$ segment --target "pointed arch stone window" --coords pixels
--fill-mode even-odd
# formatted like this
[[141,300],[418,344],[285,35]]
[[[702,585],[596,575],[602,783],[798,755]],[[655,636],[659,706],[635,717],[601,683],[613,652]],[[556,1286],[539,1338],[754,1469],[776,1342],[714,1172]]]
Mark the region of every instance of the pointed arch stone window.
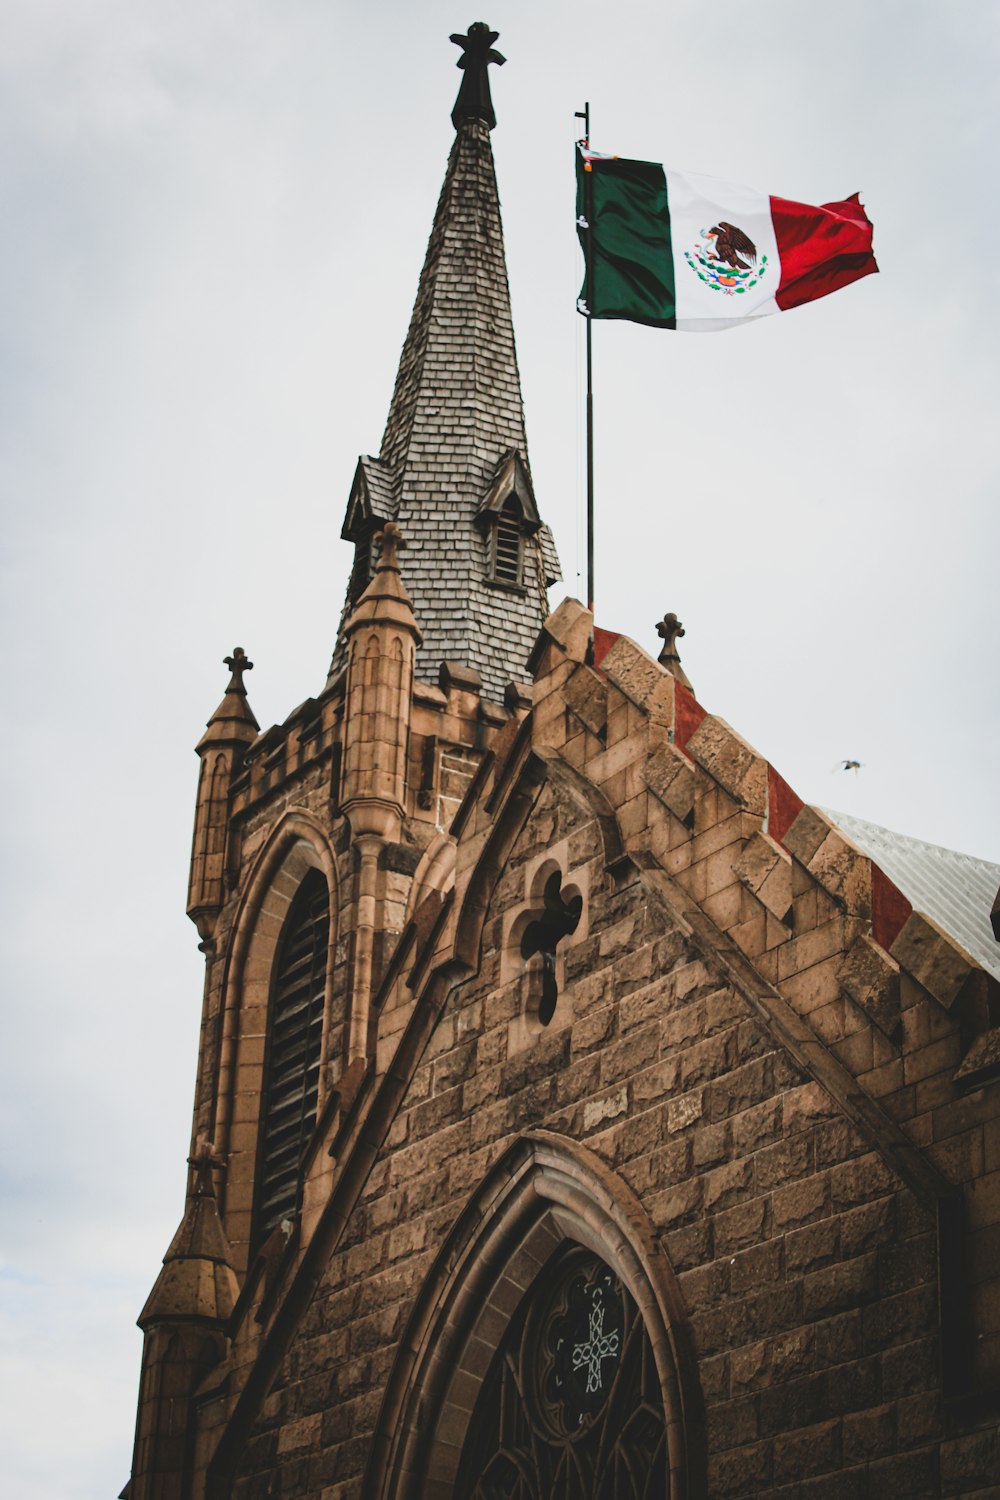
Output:
[[528,546],[541,525],[527,466],[517,449],[510,449],[499,460],[490,486],[479,508],[476,519],[484,535],[486,550],[486,577],[489,582],[511,589],[523,589],[526,583]]
[[321,872],[313,870],[306,875],[290,907],[279,946],[272,987],[261,1116],[260,1150],[256,1192],[255,1238],[258,1243],[276,1225],[295,1216],[299,1208],[301,1158],[316,1121],[318,1103],[330,917],[329,890]]
[[565,1247],[539,1279],[510,1322],[480,1390],[464,1442],[454,1492],[455,1500],[541,1500],[642,1500],[666,1494],[666,1426],[662,1395],[650,1340],[634,1302],[614,1271],[592,1252],[578,1245]]
[[547,1130],[536,1130],[511,1143],[460,1213],[419,1290],[387,1380],[362,1490],[375,1500],[619,1500],[676,1500],[707,1495],[703,1397],[684,1301],[654,1226],[626,1183],[584,1146]]

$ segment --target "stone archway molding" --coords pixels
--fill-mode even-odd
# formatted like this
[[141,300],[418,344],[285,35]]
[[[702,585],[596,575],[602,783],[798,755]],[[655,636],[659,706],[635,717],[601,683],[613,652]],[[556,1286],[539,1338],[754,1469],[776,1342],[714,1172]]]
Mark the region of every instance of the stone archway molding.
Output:
[[614,1270],[637,1304],[653,1348],[666,1418],[670,1500],[697,1500],[707,1494],[702,1396],[684,1304],[676,1278],[649,1217],[628,1185],[589,1149],[558,1133],[537,1129],[523,1134],[506,1150],[468,1202],[442,1246],[421,1289],[402,1338],[381,1407],[362,1493],[371,1500],[414,1500],[427,1495],[450,1496],[466,1430],[494,1350],[510,1318],[552,1254],[569,1240],[590,1248]]
[[[213,1110],[212,1136],[218,1152],[228,1158],[236,1078],[240,1060],[241,1022],[248,1004],[248,988],[255,991],[258,1004],[267,1006],[270,978],[284,921],[299,884],[310,869],[318,869],[326,879],[330,895],[331,930],[326,985],[325,1014],[328,1020],[332,1001],[334,951],[340,905],[336,858],[331,839],[318,819],[305,808],[292,807],[281,817],[257,856],[234,920],[223,979],[223,1002],[220,1012],[219,1063],[217,1089]],[[324,1023],[323,1058],[327,1056],[327,1027]]]
[[431,840],[421,857],[414,873],[405,913],[406,920],[412,919],[424,899],[431,893],[437,893],[443,897],[455,887],[456,843],[448,832],[439,832]]

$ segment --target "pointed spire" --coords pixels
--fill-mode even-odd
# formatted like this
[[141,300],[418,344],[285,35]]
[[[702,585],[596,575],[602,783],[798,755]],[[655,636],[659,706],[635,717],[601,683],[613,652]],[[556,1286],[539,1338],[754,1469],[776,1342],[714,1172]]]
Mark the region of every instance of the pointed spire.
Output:
[[243,768],[246,750],[258,737],[259,725],[249,705],[243,678],[253,665],[240,645],[224,661],[232,674],[223,698],[196,747],[201,766],[196,803],[188,893],[187,912],[198,928],[203,946],[210,942],[223,900],[228,829],[228,805],[231,783]]
[[375,575],[346,623],[343,639],[349,656],[342,741],[341,806],[348,814],[355,834],[374,833],[383,838],[398,838],[399,822],[405,810],[406,750],[409,738],[415,656],[421,638],[400,573],[398,554],[404,544],[400,529],[390,521],[380,534],[381,552]]
[[206,731],[196,748],[200,751],[209,744],[230,741],[247,744],[257,737],[259,725],[248,703],[247,692],[243,679],[245,673],[253,669],[253,662],[248,659],[242,646],[236,646],[231,654],[222,660],[232,673],[223,698],[207,723]]
[[[485,696],[500,703],[507,683],[525,677],[527,658],[549,609],[544,589],[560,576],[554,547],[534,505],[515,493],[504,516],[485,505],[504,457],[516,452],[525,492],[530,492],[530,471],[490,133],[493,117],[486,71],[497,35],[479,22],[459,41],[464,76],[455,110],[456,131],[402,355],[379,457],[361,461],[345,529],[359,551],[347,612],[367,571],[371,533],[379,523],[397,519],[409,539],[407,583],[424,640],[417,653],[417,675],[435,682],[441,660],[460,662],[481,672]],[[332,671],[338,671],[346,658],[339,647]]]
[[194,1179],[182,1221],[164,1257],[163,1267],[138,1320],[139,1326],[145,1329],[160,1321],[188,1321],[221,1325],[228,1320],[240,1291],[232,1262],[232,1255],[218,1211],[212,1179],[213,1170],[223,1166],[211,1145],[201,1139],[188,1163],[194,1168]]
[[396,505],[414,506],[414,493],[425,476],[439,492],[458,479],[478,446],[488,445],[492,456],[475,464],[479,499],[493,466],[509,447],[527,453],[521,392],[511,313],[499,202],[488,124],[471,114],[460,121],[438,203],[380,451],[380,461],[395,471]]

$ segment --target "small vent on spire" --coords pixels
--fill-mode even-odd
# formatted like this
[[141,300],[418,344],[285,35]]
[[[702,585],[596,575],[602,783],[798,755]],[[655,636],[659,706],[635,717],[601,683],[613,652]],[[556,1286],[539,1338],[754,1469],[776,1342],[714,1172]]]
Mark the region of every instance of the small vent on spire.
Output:
[[512,496],[497,517],[491,540],[491,575],[495,581],[512,586],[520,586],[522,582],[523,542],[521,509]]

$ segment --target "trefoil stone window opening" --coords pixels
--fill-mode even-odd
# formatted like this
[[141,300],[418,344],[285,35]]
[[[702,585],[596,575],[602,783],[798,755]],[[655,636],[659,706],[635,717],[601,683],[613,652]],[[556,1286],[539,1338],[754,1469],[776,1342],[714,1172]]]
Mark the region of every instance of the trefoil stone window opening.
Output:
[[522,959],[529,960],[536,955],[541,956],[541,988],[537,1003],[537,1020],[546,1027],[552,1020],[558,999],[556,950],[560,941],[574,932],[579,924],[583,905],[580,893],[562,892],[562,874],[557,870],[548,877],[543,890],[543,910],[525,927],[520,946]]

